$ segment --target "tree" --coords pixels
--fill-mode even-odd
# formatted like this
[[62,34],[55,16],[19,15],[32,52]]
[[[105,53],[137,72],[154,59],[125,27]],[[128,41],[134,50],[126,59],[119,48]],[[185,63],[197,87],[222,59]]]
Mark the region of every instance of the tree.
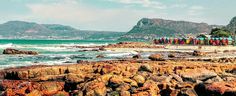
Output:
[[211,33],[209,34],[213,36],[211,37],[229,37],[234,35],[229,31],[223,28],[219,29],[221,28],[214,28],[216,29],[212,29]]
[[196,37],[198,38],[207,38],[207,36],[203,34],[201,34]]

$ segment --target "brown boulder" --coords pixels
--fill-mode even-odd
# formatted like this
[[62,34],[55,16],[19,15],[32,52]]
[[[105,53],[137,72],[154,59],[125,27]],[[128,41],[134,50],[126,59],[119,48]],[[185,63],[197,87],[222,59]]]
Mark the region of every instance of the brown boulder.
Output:
[[164,60],[163,55],[159,54],[153,54],[148,57],[148,58],[153,61],[164,61],[165,59]]
[[94,82],[90,82],[86,88],[86,96],[106,96],[107,90],[107,89],[104,82],[102,82],[92,81]]
[[153,70],[152,66],[151,66],[148,64],[144,64],[140,66],[138,70],[138,71],[142,71],[153,72]]
[[170,58],[178,57],[176,55],[176,54],[175,54],[172,53],[167,56]]
[[139,54],[133,56],[134,59],[139,59],[143,57]]
[[32,51],[26,51],[14,49],[8,48],[4,50],[3,49],[3,54],[20,54],[33,55],[38,55],[38,52]]
[[200,50],[194,50],[193,55],[194,56],[205,56],[206,54],[206,52],[198,51]]
[[195,82],[198,80],[206,80],[206,79],[215,77],[218,75],[214,72],[203,68],[198,68],[194,69],[186,69],[185,71],[181,72],[180,73],[180,74],[184,81],[188,81]]
[[33,91],[26,95],[27,96],[42,96],[42,93],[41,92],[37,90],[33,90]]
[[59,82],[43,82],[42,84],[41,82],[41,87],[40,87],[42,94],[49,96],[53,95],[57,93],[63,89],[64,84]]
[[[210,93],[212,94],[216,94],[217,95],[218,94],[223,95],[224,94],[226,96],[235,96],[236,94],[236,82],[227,82],[221,81],[223,82],[215,82],[211,84],[206,86],[206,90]],[[232,95],[229,95],[230,93]],[[228,95],[226,95],[227,93]]]
[[145,82],[145,78],[144,77],[140,75],[137,75],[132,78],[137,82],[137,83],[142,84]]

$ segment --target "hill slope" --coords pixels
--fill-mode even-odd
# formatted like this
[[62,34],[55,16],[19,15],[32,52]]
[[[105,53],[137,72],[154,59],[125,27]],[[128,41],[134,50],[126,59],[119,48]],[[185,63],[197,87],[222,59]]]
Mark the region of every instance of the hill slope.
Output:
[[236,32],[236,16],[235,16],[226,27],[229,31],[234,32]]
[[220,26],[214,25],[209,25],[205,23],[198,23],[183,21],[178,21],[159,19],[153,19],[143,18],[134,26],[132,30],[131,30],[120,38],[120,40],[150,40],[154,38],[161,37],[184,37],[189,35],[194,36],[195,36],[202,33],[210,33],[211,29],[214,27],[222,27]]
[[1,38],[12,39],[103,39],[116,39],[120,36],[124,34],[123,32],[114,32],[98,31],[94,31],[80,30],[67,26],[56,24],[39,24],[30,22],[18,21],[10,21],[3,24],[0,24],[0,34]]

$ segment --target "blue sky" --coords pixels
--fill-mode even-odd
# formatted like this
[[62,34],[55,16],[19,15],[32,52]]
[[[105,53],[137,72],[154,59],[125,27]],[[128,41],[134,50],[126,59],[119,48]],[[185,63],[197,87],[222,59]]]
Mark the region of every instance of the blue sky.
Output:
[[236,0],[0,0],[0,23],[4,23],[8,21],[15,20],[28,21],[32,22],[69,25],[76,28],[84,30],[96,30],[119,31],[128,31],[142,18],[160,18],[174,20],[181,20],[197,22],[203,22],[213,24],[225,25],[229,23],[230,19],[236,15],[235,8]]

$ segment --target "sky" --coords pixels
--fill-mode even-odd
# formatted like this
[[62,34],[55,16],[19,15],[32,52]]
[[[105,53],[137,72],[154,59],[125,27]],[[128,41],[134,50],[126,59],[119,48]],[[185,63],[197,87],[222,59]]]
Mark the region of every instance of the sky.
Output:
[[180,20],[196,22],[204,22],[210,24],[224,25],[228,24],[231,19],[236,15],[235,8],[236,0],[0,0],[0,23],[4,23],[8,21],[12,21],[17,20],[21,21],[36,22],[42,24],[58,24],[67,25],[83,30],[113,31],[126,32],[132,29],[140,19],[145,18],[159,18],[171,20]]

